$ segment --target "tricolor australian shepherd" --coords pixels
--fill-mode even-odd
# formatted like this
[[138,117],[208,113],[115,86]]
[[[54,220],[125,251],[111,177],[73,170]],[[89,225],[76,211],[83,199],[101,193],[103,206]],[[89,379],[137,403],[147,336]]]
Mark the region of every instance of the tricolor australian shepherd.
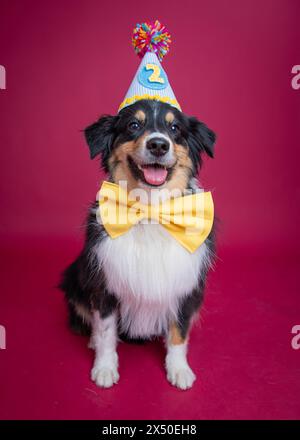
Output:
[[[87,221],[85,245],[80,255],[64,272],[61,285],[67,299],[70,325],[77,332],[91,335],[90,345],[95,351],[95,359],[90,378],[98,385],[107,388],[119,381],[117,347],[118,339],[149,339],[156,336],[164,336],[166,345],[166,356],[165,365],[168,381],[182,390],[190,388],[195,380],[195,376],[187,361],[187,346],[189,330],[194,317],[201,306],[207,273],[212,264],[214,253],[214,233],[213,229],[206,240],[194,253],[190,253],[159,224],[138,224],[116,239],[111,239],[97,219],[97,203],[90,208]],[[167,104],[152,100],[141,100],[123,109],[115,116],[104,116],[85,130],[85,135],[92,159],[101,154],[103,168],[108,174],[108,180],[115,183],[126,181],[128,191],[142,187],[145,191],[178,190],[198,190],[197,176],[204,152],[212,158],[214,154],[215,134],[203,123],[193,117],[189,117]]]

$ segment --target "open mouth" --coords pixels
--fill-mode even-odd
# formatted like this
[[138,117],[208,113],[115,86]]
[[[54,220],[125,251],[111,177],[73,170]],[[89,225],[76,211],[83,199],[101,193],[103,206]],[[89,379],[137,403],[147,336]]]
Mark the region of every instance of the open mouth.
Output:
[[174,165],[170,167],[157,163],[153,163],[140,165],[135,163],[132,157],[128,156],[128,160],[129,166],[135,178],[140,180],[149,185],[154,186],[160,186],[164,184],[169,178],[172,172]]

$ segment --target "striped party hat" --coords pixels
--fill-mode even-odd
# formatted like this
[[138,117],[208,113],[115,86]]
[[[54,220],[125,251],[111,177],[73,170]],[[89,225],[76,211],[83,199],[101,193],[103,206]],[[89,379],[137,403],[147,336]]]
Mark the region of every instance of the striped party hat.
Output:
[[132,43],[134,47],[135,51],[142,60],[124,99],[119,107],[119,111],[128,106],[134,104],[137,100],[148,99],[155,100],[167,103],[181,111],[181,108],[177,100],[171,87],[166,73],[162,67],[161,62],[164,56],[168,53],[171,40],[170,35],[165,26],[156,20],[155,22],[148,22],[137,25],[133,32]]

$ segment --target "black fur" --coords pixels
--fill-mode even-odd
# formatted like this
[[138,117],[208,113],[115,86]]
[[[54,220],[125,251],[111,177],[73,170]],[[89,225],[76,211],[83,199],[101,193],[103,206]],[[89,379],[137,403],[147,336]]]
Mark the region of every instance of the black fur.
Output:
[[89,146],[90,150],[90,156],[93,160],[97,155],[101,153],[104,164],[106,164],[112,146],[114,141],[115,135],[114,126],[118,117],[108,116],[110,115],[106,115],[101,117],[98,121],[86,128],[85,133],[86,141]]
[[[146,131],[159,131],[168,135],[171,139],[187,148],[193,164],[190,177],[195,177],[202,162],[201,156],[204,152],[213,158],[214,152],[215,134],[203,123],[193,117],[189,117],[167,104],[143,100],[122,110],[117,116],[105,115],[85,130],[85,135],[90,151],[90,155],[92,159],[101,153],[103,167],[109,174],[109,160],[111,153],[116,146],[139,137]],[[92,248],[106,236],[106,231],[96,220],[96,203],[91,208],[87,221],[85,244],[80,256],[67,268],[62,277],[60,287],[65,293],[69,309],[69,321],[72,329],[83,334],[88,334],[91,326],[76,312],[76,304],[90,313],[92,309],[98,310],[102,317],[106,317],[118,308],[118,302],[113,293],[108,291],[102,269],[98,267],[97,260],[93,256]],[[203,298],[207,268],[204,267],[200,275],[198,288],[194,289],[182,302],[178,317],[178,325],[183,338],[187,333],[191,318],[201,305]],[[146,115],[146,123],[133,131],[130,127],[131,122],[134,121],[134,115],[138,109],[142,109]],[[206,241],[212,256],[214,253],[214,228]],[[171,123],[176,125],[176,130],[167,124],[164,117],[167,112],[173,112],[175,120]],[[126,339],[126,335],[121,336]]]
[[[204,124],[194,117],[189,117],[183,113],[167,104],[155,101],[147,100],[141,100],[134,104],[121,110],[119,114],[115,116],[104,115],[96,122],[86,128],[85,133],[86,140],[90,150],[90,155],[92,159],[101,154],[103,169],[109,173],[108,161],[111,151],[119,145],[128,141],[136,139],[144,134],[145,131],[159,131],[168,135],[177,143],[188,147],[193,164],[193,172],[191,177],[195,177],[197,173],[199,165],[202,163],[201,159],[202,153],[207,153],[210,157],[214,157],[214,146],[216,139],[215,133]],[[146,115],[146,123],[137,130],[132,131],[129,126],[131,121],[135,121],[134,115],[140,108]],[[178,131],[174,133],[171,129],[171,125],[167,124],[164,117],[167,112],[172,112],[175,118],[172,124],[178,126]]]
[[[109,316],[118,305],[116,297],[111,293],[107,291],[104,275],[102,270],[98,267],[96,259],[91,258],[92,253],[91,251],[95,244],[107,235],[103,227],[95,221],[94,215],[95,204],[94,204],[88,217],[87,222],[86,235],[84,248],[79,256],[64,272],[59,286],[65,293],[67,301],[69,305],[70,324],[72,329],[82,334],[86,334],[86,327],[89,327],[89,323],[79,316],[75,309],[75,304],[89,312],[93,309],[98,310],[103,318]],[[80,321],[83,326],[82,331],[79,331]],[[72,315],[76,314],[76,318]]]
[[83,336],[90,336],[91,332],[91,327],[80,317],[76,311],[74,304],[70,302],[67,303],[68,307],[69,325],[70,327],[73,332]]

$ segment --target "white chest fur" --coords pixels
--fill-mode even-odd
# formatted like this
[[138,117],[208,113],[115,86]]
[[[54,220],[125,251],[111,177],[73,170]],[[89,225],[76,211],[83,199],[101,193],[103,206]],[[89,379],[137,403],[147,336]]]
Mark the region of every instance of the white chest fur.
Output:
[[160,224],[140,224],[131,228],[129,232],[115,239],[108,237],[101,241],[96,251],[99,262],[103,268],[108,286],[109,291],[115,294],[120,301],[121,323],[122,329],[127,332],[133,337],[160,334],[166,330],[170,320],[175,319],[180,299],[191,292],[198,282],[200,270],[203,264],[209,264],[209,254],[206,245],[202,244],[197,251],[192,254],[185,250]]

